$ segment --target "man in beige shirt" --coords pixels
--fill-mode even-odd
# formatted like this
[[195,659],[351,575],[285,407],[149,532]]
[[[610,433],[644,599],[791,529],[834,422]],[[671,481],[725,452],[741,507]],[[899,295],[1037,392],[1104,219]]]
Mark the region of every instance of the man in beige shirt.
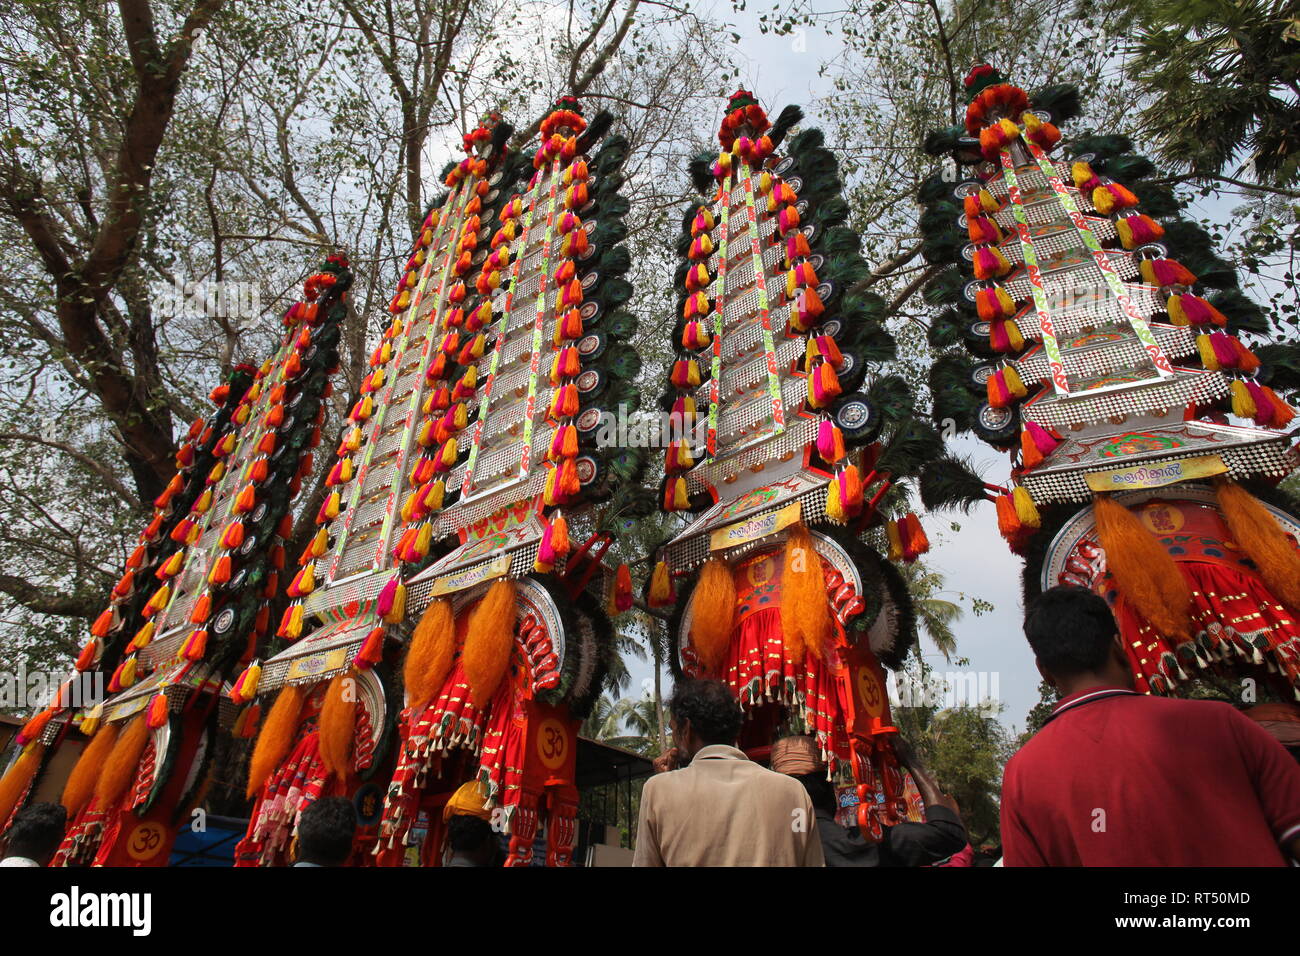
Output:
[[641,797],[634,866],[824,866],[823,853],[811,800],[802,785],[792,778],[768,770],[748,760],[744,753],[733,746],[744,718],[726,685],[719,681],[688,681],[678,686],[669,704],[671,729],[677,746],[655,764],[657,769],[668,770],[678,762],[689,764],[682,769],[661,773],[646,782]]

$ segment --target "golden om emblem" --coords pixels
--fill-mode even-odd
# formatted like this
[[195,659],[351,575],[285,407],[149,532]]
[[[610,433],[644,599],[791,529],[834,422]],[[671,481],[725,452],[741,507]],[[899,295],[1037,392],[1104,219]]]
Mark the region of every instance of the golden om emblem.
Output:
[[133,859],[141,861],[151,859],[159,852],[163,845],[165,833],[164,829],[160,824],[153,822],[142,822],[133,829],[127,841],[127,853]]
[[539,725],[536,736],[536,748],[539,759],[549,769],[556,770],[564,764],[569,748],[569,733],[565,725],[555,718],[547,718]]
[[870,667],[861,666],[856,669],[856,683],[858,696],[867,712],[871,717],[878,717],[883,715],[883,689],[879,680]]

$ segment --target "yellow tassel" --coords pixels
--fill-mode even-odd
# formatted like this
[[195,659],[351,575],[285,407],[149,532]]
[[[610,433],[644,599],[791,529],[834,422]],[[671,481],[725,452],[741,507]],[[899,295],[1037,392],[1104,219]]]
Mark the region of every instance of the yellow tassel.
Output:
[[441,509],[445,492],[445,483],[442,479],[438,479],[431,484],[423,494],[423,504],[426,509],[432,511]]
[[396,588],[392,606],[388,613],[382,619],[387,623],[400,623],[405,617],[406,609],[407,591],[404,583],[399,583]]
[[670,572],[667,563],[661,560],[656,563],[652,575],[648,597],[651,607],[663,607],[671,601],[672,596]]
[[1196,335],[1196,344],[1202,363],[1207,370],[1214,371],[1220,371],[1220,366],[1218,360],[1208,335]]
[[1094,189],[1092,195],[1093,204],[1096,210],[1103,215],[1108,215],[1113,211],[1115,204],[1115,198],[1112,192],[1104,186],[1099,186]]
[[1230,384],[1231,403],[1232,413],[1239,418],[1253,419],[1257,413],[1257,406],[1244,382],[1238,379],[1233,379]]
[[826,485],[826,493],[825,510],[828,518],[833,522],[841,525],[845,523],[848,517],[845,512],[839,491],[839,478],[834,478]]
[[710,673],[717,674],[726,656],[733,626],[737,594],[731,570],[724,560],[713,558],[704,565],[692,598],[690,642],[698,658]]
[[1016,486],[1013,490],[1013,501],[1019,521],[1024,527],[1037,528],[1041,527],[1041,517],[1034,501],[1027,489],[1022,486]]
[[903,548],[901,534],[897,521],[891,520],[886,523],[886,531],[888,542],[888,560],[892,562],[897,562],[902,560],[903,554]]
[[1026,396],[1027,390],[1020,375],[1014,365],[1009,364],[1003,367],[1004,381],[1010,393],[1015,397],[1022,398]]
[[674,510],[684,510],[688,508],[690,503],[687,491],[687,484],[683,477],[674,478],[673,501]]
[[134,636],[130,644],[130,648],[138,650],[149,645],[155,632],[155,620],[151,619],[146,622]]
[[1189,321],[1183,309],[1181,302],[1182,296],[1175,293],[1168,298],[1166,308],[1171,324],[1181,327],[1185,327],[1189,325]]

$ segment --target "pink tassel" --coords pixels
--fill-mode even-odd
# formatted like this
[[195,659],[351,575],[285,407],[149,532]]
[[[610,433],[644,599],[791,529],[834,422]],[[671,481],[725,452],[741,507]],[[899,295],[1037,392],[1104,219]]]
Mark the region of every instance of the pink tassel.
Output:
[[1033,421],[1025,421],[1025,428],[1038,451],[1044,457],[1048,457],[1061,443],[1048,431]]
[[382,588],[378,596],[376,606],[376,613],[381,617],[386,616],[392,609],[399,582],[398,576],[394,575]]
[[1253,381],[1246,379],[1244,383],[1256,408],[1255,423],[1263,427],[1269,426],[1273,423],[1274,411],[1274,406],[1263,389]]
[[1177,299],[1189,324],[1194,326],[1217,325],[1224,325],[1226,320],[1222,313],[1215,309],[1202,297],[1189,293],[1185,293]]
[[828,463],[834,463],[844,457],[845,451],[842,435],[837,427],[830,419],[824,419],[819,424],[816,442],[819,456]]
[[1238,355],[1229,336],[1221,332],[1214,332],[1209,337],[1210,343],[1221,368],[1236,368],[1238,363]]

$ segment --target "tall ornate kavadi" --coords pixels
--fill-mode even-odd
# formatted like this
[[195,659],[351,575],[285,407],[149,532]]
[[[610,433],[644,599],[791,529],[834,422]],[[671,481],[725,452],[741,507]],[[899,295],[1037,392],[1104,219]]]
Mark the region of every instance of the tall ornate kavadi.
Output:
[[45,725],[32,733],[33,746],[47,745],[45,756],[75,733],[89,738],[62,792],[72,823],[55,863],[124,866],[164,865],[188,811],[203,801],[215,757],[237,727],[235,709],[221,697],[230,679],[253,656],[269,629],[270,602],[280,592],[279,569],[285,564],[283,543],[292,533],[291,503],[310,468],[310,449],[318,442],[331,376],[339,365],[337,348],[351,274],[343,257],[333,256],[304,284],[304,297],[285,313],[279,349],[259,368],[240,366],[211,394],[217,412],[192,426],[177,455],[177,473],[155,504],[155,511],[76,664],[78,674],[107,677],[107,699],[77,701],[68,697],[36,719]]
[[[1078,113],[1078,93],[1069,86],[1052,86],[1031,96],[982,65],[965,79],[971,98],[963,125],[931,134],[926,149],[972,167],[973,178],[935,176],[921,187],[927,258],[957,261],[925,290],[931,303],[949,305],[932,327],[931,343],[947,351],[931,369],[935,416],[971,430],[1012,457],[1008,486],[987,485],[962,462],[948,458],[928,466],[921,487],[926,505],[969,507],[986,498],[996,502],[1000,532],[1026,561],[1025,594],[1065,582],[1092,588],[1112,603],[1140,688],[1167,694],[1203,669],[1266,681],[1286,695],[1300,687],[1300,559],[1296,555],[1294,506],[1272,486],[1294,468],[1288,425],[1295,414],[1267,383],[1291,383],[1290,349],[1268,346],[1255,353],[1238,336],[1269,334],[1268,317],[1238,290],[1234,267],[1215,256],[1207,233],[1180,215],[1180,203],[1122,136],[1084,135],[1065,145],[1069,160],[1051,158],[1061,136],[1056,125]],[[966,346],[974,362],[948,346]]]
[[729,683],[747,716],[740,745],[759,760],[777,738],[810,735],[840,787],[842,814],[872,836],[905,813],[902,778],[888,741],[891,724],[882,667],[900,665],[915,640],[915,617],[898,561],[912,561],[929,547],[916,515],[886,516],[902,497],[897,484],[942,450],[942,442],[931,427],[913,416],[913,398],[903,378],[871,371],[894,357],[894,341],[883,325],[886,303],[860,285],[871,276],[860,254],[860,237],[843,225],[848,213],[834,158],[815,129],[787,135],[802,113],[788,106],[773,125],[747,91],[732,96],[719,136],[722,151],[695,159],[691,176],[703,198],[684,211],[674,365],[661,407],[680,436],[667,449],[661,507],[688,517],[684,529],[661,547],[647,593],[650,605],[675,607],[671,627],[676,675],[717,677]]
[[[622,306],[630,297],[620,169],[628,146],[604,112],[588,122],[572,98],[561,100],[541,124],[535,153],[523,154],[506,146],[513,130],[493,116],[464,140],[468,156],[443,174],[448,193],[432,207],[411,254],[329,480],[332,489],[319,514],[320,532],[302,557],[278,635],[287,643],[262,666],[258,694],[277,692],[251,758],[249,787],[258,800],[237,857],[240,865],[284,863],[300,811],[319,793],[351,795],[363,819],[355,862],[438,864],[444,845],[440,808],[463,783],[477,778],[499,829],[509,835],[509,864],[528,864],[541,835],[547,864],[567,865],[575,834],[577,725],[602,688],[612,641],[603,595],[616,582],[600,568],[608,539],[595,533],[580,547],[570,547],[570,528],[586,521],[577,506],[628,494],[615,486],[637,476],[640,454],[594,447],[606,410],[628,400],[639,362],[624,343],[636,326]],[[632,600],[624,569],[619,608]]]
[[[20,731],[17,740],[21,748],[0,789],[0,830],[8,826],[14,812],[29,800],[55,755],[65,744],[85,747],[95,726],[93,722],[82,732],[81,708],[97,704],[137,633],[149,622],[144,610],[154,593],[158,572],[167,559],[186,544],[186,530],[177,530],[207,486],[205,479],[218,459],[216,451],[235,424],[232,417],[239,397],[248,389],[253,369],[240,365],[227,382],[212,393],[214,411],[207,417],[194,420],[176,456],[177,474],[154,504],[150,522],[140,533],[119,580],[110,593],[108,605],[91,626],[91,634],[77,658],[73,675],[59,688],[53,700]],[[84,804],[82,792],[67,808],[74,817]],[[99,748],[111,747],[110,735],[102,737]]]

